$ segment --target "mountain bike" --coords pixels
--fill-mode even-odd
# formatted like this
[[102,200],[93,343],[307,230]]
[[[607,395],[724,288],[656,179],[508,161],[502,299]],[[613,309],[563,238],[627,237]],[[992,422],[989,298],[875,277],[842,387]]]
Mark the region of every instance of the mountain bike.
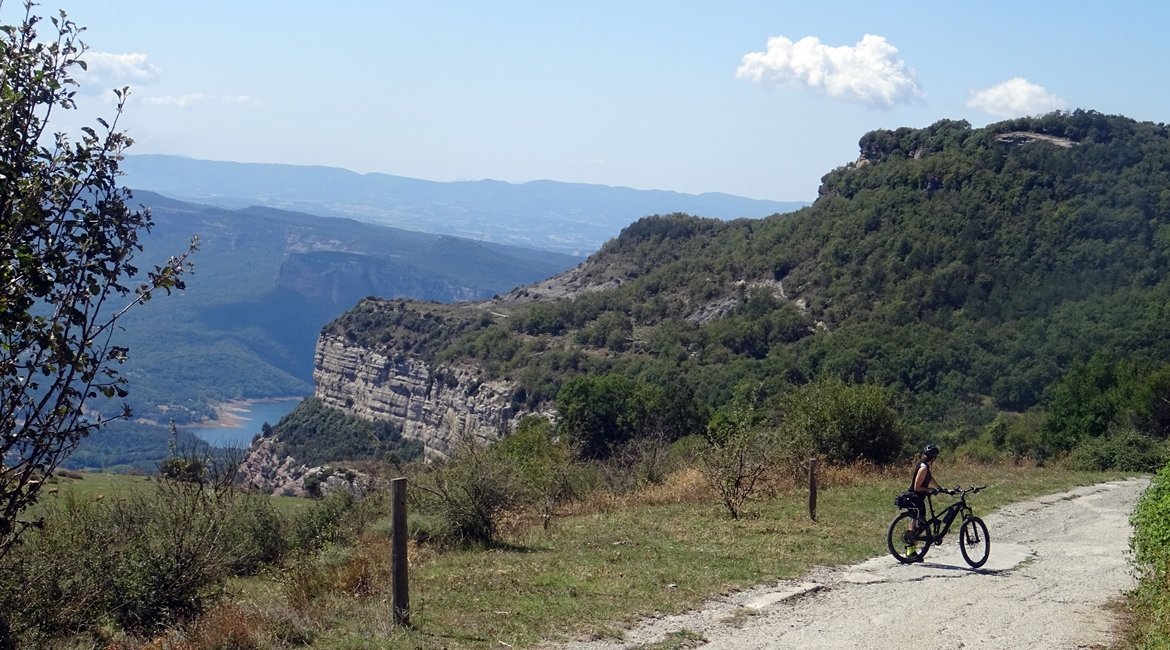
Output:
[[[956,519],[962,518],[959,533],[959,547],[964,560],[973,568],[979,568],[987,561],[990,551],[990,540],[987,528],[983,521],[973,514],[966,495],[977,493],[987,487],[981,486],[964,489],[941,489],[937,491],[960,498],[936,516],[929,494],[925,500],[930,512],[930,518],[922,521],[924,517],[914,508],[905,508],[890,524],[887,537],[888,550],[900,563],[909,563],[919,561],[925,556],[930,547],[940,545]],[[911,525],[917,518],[919,525],[916,531],[911,531]],[[907,547],[916,547],[916,554],[907,551]]]

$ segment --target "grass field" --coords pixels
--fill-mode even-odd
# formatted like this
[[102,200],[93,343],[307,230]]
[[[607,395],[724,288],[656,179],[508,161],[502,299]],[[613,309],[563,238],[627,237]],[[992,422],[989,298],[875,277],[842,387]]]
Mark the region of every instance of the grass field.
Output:
[[[115,498],[122,497],[137,490],[148,490],[154,487],[153,477],[136,474],[73,471],[64,470],[58,472],[47,486],[42,490],[39,502],[29,513],[35,515],[38,509],[59,502],[68,495],[80,500]],[[274,505],[283,512],[293,512],[310,504],[311,500],[301,498],[280,496],[271,498]]]
[[[230,630],[247,630],[249,647],[382,648],[516,648],[589,637],[619,637],[623,628],[645,615],[682,612],[716,595],[752,586],[801,576],[814,566],[850,563],[885,553],[884,534],[895,512],[891,499],[908,481],[901,471],[880,472],[855,469],[828,470],[820,481],[816,522],[809,519],[805,486],[786,486],[749,505],[747,516],[732,521],[696,472],[679,473],[665,484],[623,497],[594,497],[544,529],[536,522],[514,521],[499,548],[438,552],[426,547],[411,547],[410,628],[395,628],[390,604],[389,547],[384,534],[367,534],[354,545],[329,547],[269,575],[234,582],[227,597],[207,613],[188,637],[196,647],[211,647]],[[1122,476],[1044,468],[969,465],[950,467],[940,461],[935,471],[945,485],[990,485],[988,490],[971,499],[977,514],[987,514],[1006,503]]]

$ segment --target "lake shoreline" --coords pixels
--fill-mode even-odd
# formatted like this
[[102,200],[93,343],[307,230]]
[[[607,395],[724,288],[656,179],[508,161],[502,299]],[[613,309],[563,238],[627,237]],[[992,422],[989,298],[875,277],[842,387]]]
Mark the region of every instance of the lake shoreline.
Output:
[[183,426],[190,428],[209,429],[222,428],[239,428],[245,426],[252,419],[240,414],[251,412],[251,406],[258,404],[266,404],[289,401],[301,401],[307,397],[271,397],[265,398],[238,400],[231,400],[211,404],[212,409],[216,412],[216,419],[206,418],[200,421]]
[[262,431],[264,423],[274,425],[297,406],[305,397],[274,397],[250,400],[230,400],[212,405],[218,417],[191,426],[186,429],[213,447],[231,447],[246,448]]

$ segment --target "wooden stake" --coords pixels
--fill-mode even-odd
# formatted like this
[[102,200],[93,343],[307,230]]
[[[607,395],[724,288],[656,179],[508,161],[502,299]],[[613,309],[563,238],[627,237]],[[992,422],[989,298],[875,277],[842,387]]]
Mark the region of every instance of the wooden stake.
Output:
[[816,512],[817,490],[816,471],[818,460],[815,458],[810,458],[809,463],[809,499],[808,506],[810,519],[816,522]]
[[395,623],[402,626],[409,626],[409,596],[407,546],[406,478],[397,478],[392,481],[392,512],[391,541],[392,601]]

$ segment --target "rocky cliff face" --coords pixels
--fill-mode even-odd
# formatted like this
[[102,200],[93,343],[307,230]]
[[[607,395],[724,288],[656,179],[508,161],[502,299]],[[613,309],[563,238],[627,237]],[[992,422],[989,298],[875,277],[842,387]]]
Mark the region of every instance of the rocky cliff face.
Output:
[[514,426],[514,417],[509,406],[513,385],[502,381],[480,381],[474,369],[448,366],[434,367],[420,360],[406,356],[391,358],[369,349],[349,343],[341,337],[324,334],[317,343],[314,367],[315,397],[327,405],[370,420],[388,420],[402,426],[402,436],[422,441],[428,457],[445,457],[464,439],[494,440]]

